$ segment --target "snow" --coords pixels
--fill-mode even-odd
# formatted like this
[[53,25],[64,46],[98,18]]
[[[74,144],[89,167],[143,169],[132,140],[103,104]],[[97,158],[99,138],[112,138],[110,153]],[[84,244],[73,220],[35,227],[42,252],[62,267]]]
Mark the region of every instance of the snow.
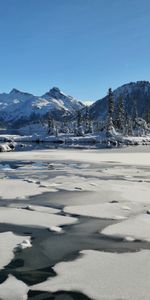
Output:
[[14,276],[10,275],[9,275],[8,279],[0,285],[0,299],[5,300],[27,300],[27,294],[29,289],[25,283],[21,281],[16,279]]
[[6,144],[0,144],[0,152],[9,152],[13,150],[11,149],[8,143],[4,143]]
[[98,218],[117,219],[123,219],[127,217],[130,213],[130,209],[128,210],[124,209],[124,207],[117,203],[102,203],[104,204],[100,204],[76,206],[65,207],[64,210],[65,213],[77,214],[78,215],[89,216]]
[[111,225],[102,230],[102,234],[109,236],[117,237],[121,237],[129,240],[129,238],[130,236],[130,239],[134,239],[150,241],[150,217],[149,215],[145,213],[146,214],[140,214],[134,217],[132,217],[119,223]]
[[23,199],[33,195],[37,195],[42,193],[46,191],[46,189],[38,186],[37,184],[33,183],[29,183],[25,181],[18,179],[9,179],[5,178],[2,180],[0,180],[0,197],[4,199]]
[[144,152],[144,156],[140,148],[141,153],[140,151],[139,153],[137,148],[137,152],[134,152],[134,148],[130,148],[130,156],[128,152],[109,151],[103,150],[102,151],[98,150],[78,150],[66,149],[68,150],[62,149],[52,150],[44,150],[24,151],[20,152],[2,153],[0,155],[1,161],[6,160],[27,160],[36,161],[41,160],[45,161],[50,160],[58,161],[65,160],[76,161],[84,163],[84,162],[93,163],[106,163],[110,162],[110,164],[121,164],[137,166],[150,166],[150,153],[148,152]]
[[48,229],[51,231],[57,232],[58,233],[62,233],[63,231],[61,227],[56,226],[52,226]]
[[63,112],[66,111],[75,111],[84,107],[84,104],[82,104],[78,101],[70,96],[65,95],[65,94],[58,90],[54,94],[54,88],[49,91],[49,92],[42,96],[35,96],[31,94],[22,92],[15,89],[13,89],[10,93],[6,93],[0,94],[1,115],[5,121],[16,121],[22,118],[26,119],[31,117],[31,121],[33,115],[39,117],[37,116],[42,116],[47,114],[50,110],[57,112],[59,112],[60,115],[65,113]]
[[150,276],[150,251],[142,251],[134,253],[126,253],[120,254],[88,250],[80,252],[81,256],[73,261],[59,263],[53,268],[57,275],[58,276],[50,278],[46,281],[32,286],[32,290],[37,290],[54,292],[62,290],[69,291],[78,291],[83,293],[95,300],[105,300],[103,299],[112,300],[120,299],[133,300],[149,300],[150,288],[149,280]]
[[23,242],[18,244],[16,247],[16,250],[24,250],[24,249],[32,247],[32,245],[30,241],[28,240],[23,240]]
[[90,184],[91,179],[90,181],[87,177],[87,179],[83,177],[67,175],[65,176],[57,176],[53,179],[51,179],[43,181],[41,180],[40,182],[41,186],[53,189],[53,187],[56,191],[60,190],[73,191],[91,191],[96,189]]
[[113,191],[117,191],[122,197],[122,198],[127,200],[136,205],[136,204],[140,203],[144,205],[145,204],[149,204],[149,182],[144,182],[144,180],[140,179],[142,178],[142,174],[141,174],[141,178],[139,179],[134,182],[134,177],[132,180],[120,183],[119,181],[111,185],[112,192]]
[[[14,251],[18,244],[23,242],[23,241],[25,237],[24,236],[20,236],[16,235],[11,232],[2,232],[4,233],[0,233],[0,269],[1,269],[8,264],[13,259],[14,255]],[[30,243],[30,238],[26,236],[27,242],[28,243]]]
[[22,204],[18,205],[20,204],[15,205],[17,204],[10,204],[9,207],[12,207],[20,209],[24,209],[32,211],[42,212],[43,213],[53,214],[57,214],[61,211],[58,209],[56,209],[49,207],[34,205],[32,205],[22,206]]
[[[77,130],[76,126],[71,127],[71,131],[69,134],[69,130],[67,127],[63,127],[61,123],[57,121],[53,129],[54,130],[50,130],[51,134],[48,134],[48,127],[47,120],[43,123],[39,118],[33,122],[24,123],[24,125],[17,130],[18,134],[17,135],[3,134],[0,135],[0,141],[3,142],[3,147],[8,148],[9,144],[8,142],[12,141],[15,147],[20,147],[18,143],[33,142],[33,143],[38,142],[55,143],[59,144],[60,142],[62,148],[76,147],[80,146],[84,147],[99,148],[109,148],[113,149],[121,146],[133,145],[131,146],[138,145],[150,145],[150,134],[143,136],[123,136],[115,131],[115,129],[110,129],[110,136],[108,137],[107,131],[91,133],[84,134],[85,129],[84,126],[80,126]],[[4,142],[7,142],[5,147]],[[57,129],[57,135],[56,132],[56,127]]]
[[51,226],[58,226],[70,224],[76,223],[77,219],[72,217],[67,216],[63,216],[51,213],[47,213],[38,211],[32,211],[24,209],[20,209],[8,207],[1,207],[0,212],[0,222],[3,223],[29,226],[30,227],[38,227],[51,228]]

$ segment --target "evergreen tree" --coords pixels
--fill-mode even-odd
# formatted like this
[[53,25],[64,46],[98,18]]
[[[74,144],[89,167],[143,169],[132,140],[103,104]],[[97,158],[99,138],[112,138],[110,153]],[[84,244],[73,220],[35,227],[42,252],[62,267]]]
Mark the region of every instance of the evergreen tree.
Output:
[[109,88],[108,93],[108,115],[106,127],[108,137],[109,136],[111,131],[113,130],[113,120],[112,116],[113,118],[114,107],[114,103],[113,96],[111,88]]
[[62,123],[61,128],[61,132],[64,133],[69,133],[69,128],[68,117],[69,116],[65,115],[64,114]]
[[125,123],[124,125],[125,121],[125,113],[123,100],[122,96],[120,96],[117,103],[115,118],[115,124],[118,129],[122,131],[124,127]]
[[109,118],[112,118],[113,117],[114,107],[114,102],[113,97],[112,90],[113,89],[109,88],[108,93],[108,114]]
[[86,106],[85,117],[85,133],[88,133],[89,121],[89,110],[88,106]]
[[74,134],[78,136],[83,136],[84,134],[84,130],[82,125],[83,121],[81,112],[79,109],[77,112],[76,122],[77,126],[74,127]]
[[77,127],[80,127],[82,124],[82,118],[81,111],[79,109],[77,112]]
[[89,110],[88,106],[86,106],[85,119],[85,124],[84,129],[85,127],[85,133],[89,134],[87,133],[93,133],[93,126],[92,121],[90,117]]

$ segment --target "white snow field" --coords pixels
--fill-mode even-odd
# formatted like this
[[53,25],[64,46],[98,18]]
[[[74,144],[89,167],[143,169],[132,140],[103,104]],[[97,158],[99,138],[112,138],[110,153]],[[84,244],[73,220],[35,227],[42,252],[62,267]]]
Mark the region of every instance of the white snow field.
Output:
[[[55,249],[55,242],[58,242],[57,254],[62,245],[62,239],[67,243],[62,246],[62,253],[65,247],[71,248],[69,244],[74,245],[81,233],[77,231],[82,227],[83,246],[79,250],[75,249],[76,256],[72,256],[72,252],[63,257],[47,267],[53,266],[56,276],[42,279],[40,283],[28,286],[23,282],[10,275],[8,279],[0,285],[0,299],[5,300],[13,299],[18,300],[27,299],[28,290],[47,291],[51,292],[60,291],[72,291],[81,292],[94,300],[150,300],[150,196],[150,151],[136,147],[136,153],[132,147],[125,152],[121,149],[105,151],[97,150],[42,150],[26,152],[1,152],[0,181],[0,225],[4,228],[13,224],[12,228],[24,226],[29,227],[31,232],[32,227],[37,230],[44,231],[44,234],[48,235],[47,239],[42,241],[42,246],[46,257],[51,248]],[[20,243],[21,252],[30,251],[37,247],[35,239],[31,249],[24,250],[26,246],[32,246],[26,241],[29,237],[17,236],[13,233],[0,233],[0,237],[3,241],[2,247],[0,239],[0,252],[4,253],[1,264],[1,268],[5,267],[14,256],[13,250]],[[97,229],[87,236],[91,240],[87,246],[83,230],[88,231],[85,224],[92,224]],[[93,247],[95,240],[105,241],[107,247],[110,242],[110,247],[100,251],[98,247]],[[116,253],[112,253],[111,243],[117,243],[116,237],[122,238],[115,249]],[[22,162],[15,170],[11,164]],[[14,290],[13,298],[9,297]],[[126,246],[122,249],[122,242]],[[68,225],[66,229],[61,226]],[[7,248],[6,254],[3,252]]]
[[88,250],[86,251],[81,251],[81,256],[74,261],[68,262],[62,262],[56,265],[54,269],[57,274],[57,277],[50,278],[46,281],[36,285],[32,286],[33,290],[49,291],[54,292],[59,290],[72,291],[80,291],[95,300],[114,300],[118,299],[123,300],[149,300],[150,290],[150,286],[149,282],[150,278],[150,251],[142,251],[134,253],[122,253],[124,254],[111,253]]

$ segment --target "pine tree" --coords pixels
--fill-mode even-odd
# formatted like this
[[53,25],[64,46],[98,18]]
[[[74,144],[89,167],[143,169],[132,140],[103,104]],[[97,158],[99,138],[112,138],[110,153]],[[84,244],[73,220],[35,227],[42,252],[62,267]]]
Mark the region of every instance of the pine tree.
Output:
[[91,133],[93,133],[93,125],[92,121],[90,117],[89,110],[88,106],[86,106],[85,119],[85,126],[84,124],[85,132],[86,134]]
[[78,109],[77,114],[76,120],[77,126],[75,126],[74,130],[74,134],[78,136],[83,136],[84,134],[83,126],[82,125],[83,121],[81,111],[79,110]]
[[119,131],[120,130],[122,131],[124,127],[125,119],[125,113],[123,100],[122,96],[120,96],[117,103],[115,118],[115,124]]
[[109,119],[111,117],[112,118],[113,117],[114,107],[114,103],[112,90],[113,89],[109,88],[108,93],[108,111]]
[[69,133],[69,127],[68,120],[68,116],[66,115],[64,115],[61,127],[61,132],[64,133]]
[[113,118],[114,107],[114,103],[113,96],[111,88],[109,88],[108,93],[108,115],[106,127],[107,131],[107,135],[109,136],[111,131],[113,130],[113,120],[112,116]]
[[85,117],[85,133],[88,133],[89,121],[89,111],[88,106],[86,106]]
[[79,109],[77,112],[77,127],[80,127],[82,124],[82,118],[81,111]]

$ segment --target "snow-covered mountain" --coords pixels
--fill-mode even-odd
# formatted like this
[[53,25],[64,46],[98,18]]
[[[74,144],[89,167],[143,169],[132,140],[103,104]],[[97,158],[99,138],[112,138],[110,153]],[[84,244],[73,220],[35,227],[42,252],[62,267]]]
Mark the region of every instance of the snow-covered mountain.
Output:
[[40,118],[44,118],[49,112],[56,118],[61,118],[65,114],[73,114],[74,112],[83,108],[84,104],[70,96],[66,95],[57,88],[53,87],[50,91],[41,96],[37,96],[14,89],[9,93],[4,93],[0,94],[0,120],[4,122],[9,124],[13,124],[22,125],[23,122],[35,120]]
[[[125,108],[129,115],[133,116],[131,115],[134,113],[135,105],[137,108],[137,112],[139,117],[144,117],[144,116],[149,109],[150,111],[150,82],[146,81],[139,81],[135,82],[132,82],[124,85],[120,87],[113,91],[113,99],[116,104],[120,96],[122,96],[124,103]],[[96,120],[105,120],[105,119],[107,115],[107,108],[108,98],[107,96],[93,103],[90,107],[90,113],[93,119]]]
[[[37,96],[14,89],[9,93],[4,93],[0,94],[0,122],[6,125],[11,125],[11,127],[16,127],[23,126],[30,122],[39,120],[43,119],[47,117],[49,112],[56,120],[61,120],[64,115],[75,116],[75,112],[81,109],[83,112],[85,106],[84,104],[70,96],[67,95],[60,91],[58,87],[53,87],[50,91],[41,96]],[[113,91],[113,97],[116,104],[120,96],[124,97],[123,98],[125,107],[127,112],[132,116],[136,105],[139,118],[140,117],[144,117],[147,111],[150,110],[150,82],[146,81],[138,81],[129,83],[122,86]],[[108,96],[96,101],[89,107],[89,111],[91,116],[93,120],[105,120],[107,116],[107,112]]]

